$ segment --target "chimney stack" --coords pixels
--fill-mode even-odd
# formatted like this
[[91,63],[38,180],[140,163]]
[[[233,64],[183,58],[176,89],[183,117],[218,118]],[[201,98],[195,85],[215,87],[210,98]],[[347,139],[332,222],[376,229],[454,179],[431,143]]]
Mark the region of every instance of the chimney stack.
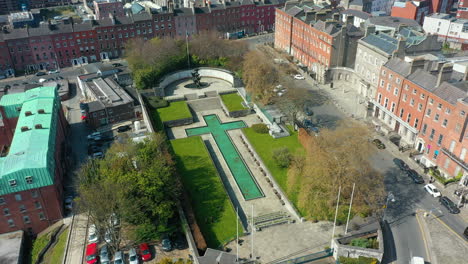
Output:
[[365,30],[365,37],[369,36],[370,35],[375,33],[375,27],[374,25],[370,25],[366,27]]
[[400,36],[401,37],[398,37],[397,49],[394,51],[393,56],[394,57],[403,58],[405,54],[406,43],[406,39],[405,38]]
[[35,127],[35,129],[42,129],[42,127],[43,129],[42,124],[36,124]]
[[39,109],[38,112],[40,114],[44,114],[45,112],[45,110],[43,109]]
[[24,132],[29,130],[30,129],[26,126],[22,126],[24,127],[21,127],[21,132]]
[[31,116],[32,114],[32,112],[30,111],[26,111],[25,114],[25,116]]
[[439,86],[442,82],[447,81],[450,79],[453,71],[453,64],[449,63],[445,63],[439,71],[437,77],[437,85],[435,86]]
[[326,17],[327,13],[326,15],[326,12],[319,12],[315,14],[315,21],[320,21],[318,20],[324,21]]
[[333,20],[334,20],[338,22],[339,22],[340,18],[340,14],[337,12],[338,13],[334,13],[333,16]]
[[315,17],[316,11],[308,11],[304,14],[306,15],[305,20],[307,23],[315,20]]
[[346,18],[346,24],[354,24],[354,16],[350,15],[349,14]]

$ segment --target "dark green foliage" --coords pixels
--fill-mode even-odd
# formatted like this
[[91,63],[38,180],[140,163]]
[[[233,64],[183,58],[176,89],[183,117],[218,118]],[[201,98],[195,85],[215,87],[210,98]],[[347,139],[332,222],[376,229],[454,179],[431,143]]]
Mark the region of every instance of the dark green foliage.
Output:
[[360,256],[362,257],[357,258],[339,257],[339,263],[342,264],[377,264],[379,263],[377,259],[364,257]]
[[364,248],[369,248],[378,249],[378,240],[375,238],[368,238],[370,239],[362,238],[355,238],[357,239],[353,239],[350,244],[353,246]]
[[262,123],[260,124],[255,124],[251,126],[254,132],[255,131],[256,133],[263,134],[267,134],[269,131],[268,126]]
[[167,101],[160,97],[154,96],[150,96],[152,97],[147,97],[147,101],[149,105],[152,109],[163,108],[161,107],[166,107],[170,104]]
[[291,162],[292,156],[289,149],[286,147],[282,147],[273,150],[273,158],[278,166],[285,168],[289,167],[289,166]]

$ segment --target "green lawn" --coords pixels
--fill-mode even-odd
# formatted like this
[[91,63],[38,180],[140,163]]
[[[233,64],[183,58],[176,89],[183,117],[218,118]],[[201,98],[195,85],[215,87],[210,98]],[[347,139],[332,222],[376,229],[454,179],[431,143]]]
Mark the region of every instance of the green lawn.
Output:
[[51,247],[46,255],[44,259],[47,260],[46,263],[61,263],[63,258],[64,253],[68,235],[69,229],[67,228],[58,236],[58,240],[54,247]]
[[37,260],[39,256],[39,254],[45,247],[49,242],[50,240],[50,234],[52,233],[47,233],[40,237],[35,239],[32,246],[31,259],[31,263],[35,263]]
[[[243,132],[255,149],[255,150],[264,162],[275,179],[282,189],[283,191],[287,192],[287,168],[283,168],[278,166],[273,159],[273,151],[278,148],[287,147],[294,154],[301,154],[305,153],[305,151],[298,139],[296,131],[292,131],[291,136],[275,139],[268,134],[263,134],[257,133],[250,128],[243,128]],[[294,193],[288,193],[289,198],[295,205],[297,201],[297,195]]]
[[242,110],[247,109],[242,104],[243,100],[241,96],[236,93],[229,93],[231,94],[226,94],[220,95],[223,102],[227,108],[229,112],[239,111]]
[[193,117],[190,111],[186,102],[184,101],[179,101],[177,102],[171,102],[168,107],[160,108],[156,109],[157,112],[162,122],[163,122],[176,120]]
[[213,248],[217,248],[236,235],[236,213],[223,186],[221,179],[200,136],[178,139],[170,141],[174,151],[177,169],[182,178],[183,185],[191,198],[193,208],[197,222],[205,238],[208,247]]

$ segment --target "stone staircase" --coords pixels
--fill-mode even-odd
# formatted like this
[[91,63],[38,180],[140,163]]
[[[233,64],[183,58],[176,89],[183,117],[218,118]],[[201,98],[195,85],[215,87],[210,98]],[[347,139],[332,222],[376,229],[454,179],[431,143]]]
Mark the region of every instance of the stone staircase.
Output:
[[253,218],[254,228],[255,226],[256,231],[261,231],[262,229],[270,226],[288,223],[294,222],[293,221],[290,216],[285,212],[274,212],[276,213],[272,213],[258,216]]

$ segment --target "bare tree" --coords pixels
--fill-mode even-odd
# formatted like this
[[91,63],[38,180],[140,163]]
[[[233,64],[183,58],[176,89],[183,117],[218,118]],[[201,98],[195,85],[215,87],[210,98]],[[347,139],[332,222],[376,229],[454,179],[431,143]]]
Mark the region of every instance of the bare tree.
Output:
[[279,83],[278,70],[271,62],[262,52],[256,51],[250,51],[244,56],[243,71],[243,77],[247,91],[251,94],[254,101],[261,104],[266,105],[272,103],[273,98],[275,95],[274,89]]

